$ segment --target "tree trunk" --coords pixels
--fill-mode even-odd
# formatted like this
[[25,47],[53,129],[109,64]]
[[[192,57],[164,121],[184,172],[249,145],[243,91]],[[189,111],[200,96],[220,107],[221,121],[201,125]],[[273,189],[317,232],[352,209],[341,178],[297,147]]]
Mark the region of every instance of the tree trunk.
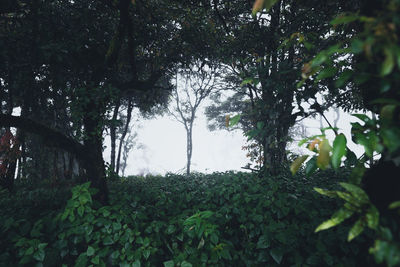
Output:
[[128,104],[127,117],[123,133],[122,134],[119,144],[117,161],[116,168],[116,173],[119,174],[120,164],[122,150],[122,146],[127,134],[128,130],[129,130],[129,126],[131,119],[132,115],[133,105],[132,100],[129,100]]
[[111,148],[111,152],[110,159],[111,157],[110,167],[112,171],[115,171],[116,155],[116,128],[117,130],[116,123],[119,111],[120,105],[120,100],[119,98],[114,108],[112,120],[110,128]]
[[99,131],[98,126],[98,122],[95,118],[87,116],[83,121],[84,126],[87,137],[84,142],[85,155],[84,166],[86,170],[86,179],[91,182],[92,186],[100,190],[94,195],[94,199],[98,200],[104,205],[108,203],[108,190],[106,180],[105,171],[105,167],[102,152],[103,152],[102,141],[102,130]]
[[189,122],[189,127],[184,127],[186,128],[187,136],[187,163],[186,174],[189,175],[190,175],[191,169],[191,162],[193,147],[192,131],[193,129],[193,121]]

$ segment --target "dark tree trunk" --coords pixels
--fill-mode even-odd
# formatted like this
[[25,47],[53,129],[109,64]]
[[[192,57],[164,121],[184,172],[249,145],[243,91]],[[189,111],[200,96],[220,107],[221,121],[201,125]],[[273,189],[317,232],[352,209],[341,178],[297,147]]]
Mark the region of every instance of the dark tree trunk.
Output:
[[120,105],[120,99],[119,99],[116,104],[114,108],[112,120],[110,128],[111,148],[110,163],[110,167],[112,171],[115,171],[116,155],[116,132],[117,126],[116,128],[116,123],[118,116]]
[[97,119],[93,117],[88,116],[83,119],[84,128],[87,136],[84,142],[85,158],[84,162],[84,167],[86,170],[86,179],[91,182],[91,185],[99,190],[94,196],[94,199],[99,201],[103,204],[108,204],[108,190],[106,180],[105,171],[105,167],[102,152],[103,152],[102,141],[102,130],[98,129],[99,123]]

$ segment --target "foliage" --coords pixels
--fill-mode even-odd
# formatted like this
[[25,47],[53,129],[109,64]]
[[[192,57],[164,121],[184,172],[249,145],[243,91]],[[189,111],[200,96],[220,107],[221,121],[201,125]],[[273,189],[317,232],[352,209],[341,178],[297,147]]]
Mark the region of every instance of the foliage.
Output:
[[[226,11],[224,19],[228,20],[226,32],[228,36],[224,50],[227,56],[223,58],[225,64],[229,67],[230,73],[227,77],[228,87],[233,89],[233,93],[225,99],[216,99],[215,105],[208,108],[207,115],[213,124],[222,127],[225,114],[242,114],[237,127],[242,129],[246,134],[248,138],[262,146],[262,156],[257,158],[262,159],[263,170],[275,175],[285,169],[288,164],[286,149],[287,144],[290,140],[290,130],[295,124],[297,120],[313,114],[314,110],[308,111],[304,109],[304,103],[315,100],[317,93],[327,92],[330,87],[330,83],[319,83],[312,87],[309,83],[298,89],[294,85],[299,82],[301,66],[327,45],[335,41],[335,37],[327,40],[325,36],[331,36],[331,31],[329,23],[331,17],[338,14],[339,10],[353,10],[355,7],[341,1],[331,1],[327,4],[320,1],[307,1],[303,3],[292,1],[259,0],[254,2],[253,11],[244,9],[245,5],[239,1],[232,1],[220,10]],[[320,111],[323,111],[334,104],[330,101],[324,104]],[[352,98],[347,97],[347,102],[353,102]]]
[[[198,48],[189,46],[186,50],[182,48],[185,39],[181,25],[183,7],[179,1],[150,1],[134,3],[128,0],[114,1],[47,1],[40,0],[17,3],[10,13],[2,13],[0,49],[0,60],[5,63],[0,66],[1,91],[1,114],[0,127],[17,127],[26,140],[23,146],[27,161],[33,161],[37,170],[47,162],[46,152],[31,134],[40,135],[44,144],[55,146],[76,156],[82,168],[86,170],[88,179],[100,190],[96,197],[107,203],[107,191],[102,153],[104,131],[109,124],[110,113],[119,101],[128,101],[143,111],[147,111],[166,102],[171,91],[170,72],[175,69],[175,64],[190,62]],[[20,116],[10,116],[15,107],[21,107]],[[44,168],[40,176],[48,177],[48,168]]]
[[[323,132],[320,136],[309,138],[308,148],[317,154],[306,164],[306,172],[310,173],[318,168],[323,169],[330,167],[338,170],[342,161],[342,157],[346,155],[345,164],[354,166],[348,182],[340,185],[347,191],[329,191],[318,188],[314,189],[321,194],[342,199],[346,202],[343,207],[332,215],[331,219],[322,223],[317,227],[316,231],[327,229],[341,223],[354,214],[360,215],[348,233],[349,241],[357,236],[367,227],[375,230],[376,237],[375,244],[370,250],[379,264],[384,262],[389,266],[394,266],[400,264],[399,237],[391,234],[397,232],[398,226],[396,222],[398,214],[387,213],[387,208],[396,209],[398,202],[390,203],[398,198],[398,187],[391,192],[389,188],[394,186],[389,178],[378,182],[378,177],[369,177],[366,173],[380,174],[372,170],[385,171],[378,165],[387,166],[393,166],[392,172],[398,170],[400,154],[400,131],[398,121],[398,114],[400,109],[398,88],[400,79],[399,72],[400,68],[398,39],[399,15],[400,1],[387,1],[382,4],[382,9],[372,17],[355,14],[343,14],[334,19],[331,23],[339,34],[345,28],[357,28],[361,23],[362,29],[340,42],[317,54],[314,59],[304,65],[302,71],[303,81],[299,83],[299,87],[308,79],[313,79],[316,84],[324,79],[335,76],[335,86],[339,88],[356,85],[363,97],[365,107],[376,113],[380,113],[378,118],[371,118],[364,114],[354,114],[358,119],[362,121],[363,125],[357,122],[352,124],[352,134],[353,140],[364,148],[365,153],[359,160],[346,146],[346,139],[343,134],[337,135],[331,147]],[[380,163],[372,166],[367,172],[365,167],[368,160],[372,162],[375,155],[381,155]],[[305,160],[304,156],[291,165],[294,173]],[[372,199],[382,198],[382,194],[388,194],[389,203],[373,201]],[[391,221],[388,227],[381,223],[382,219]],[[383,192],[369,187],[379,185]],[[352,58],[353,64],[349,65],[348,58]],[[370,189],[367,194],[363,188]],[[398,176],[393,179],[398,180]]]
[[310,189],[316,185],[330,187],[332,181],[342,180],[332,172],[326,174],[318,173],[306,179],[301,175],[294,177],[261,177],[245,173],[217,173],[209,175],[137,177],[127,178],[110,183],[110,206],[100,207],[91,197],[92,191],[88,183],[74,187],[66,205],[65,194],[56,194],[49,190],[43,190],[27,203],[32,203],[52,197],[59,200],[39,202],[38,206],[24,207],[27,200],[24,195],[13,196],[6,192],[1,197],[0,264],[16,265],[71,266],[194,266],[277,266],[322,266],[368,266],[368,257],[359,248],[363,239],[348,244],[342,239],[347,230],[341,229],[316,235],[313,230],[320,220],[329,216],[330,210],[339,206],[336,201],[323,198]]

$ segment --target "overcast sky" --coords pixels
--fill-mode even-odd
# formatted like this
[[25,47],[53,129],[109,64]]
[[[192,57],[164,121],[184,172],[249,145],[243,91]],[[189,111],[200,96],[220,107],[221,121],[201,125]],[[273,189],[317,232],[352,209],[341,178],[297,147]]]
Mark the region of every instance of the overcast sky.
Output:
[[[133,149],[129,155],[127,168],[125,174],[130,175],[146,174],[150,173],[155,174],[164,174],[167,172],[180,173],[184,173],[186,162],[186,134],[183,125],[168,116],[163,116],[155,119],[142,121],[142,127],[138,129],[137,141],[142,144],[142,148],[138,149]],[[246,143],[246,139],[240,131],[229,132],[225,130],[210,132],[207,128],[207,122],[205,116],[200,113],[194,125],[192,171],[206,172],[208,173],[216,171],[239,170],[247,164],[246,152],[241,149]],[[351,142],[350,127],[350,122],[358,121],[357,119],[341,111],[340,116],[337,126],[347,137],[350,149],[360,155],[362,151],[360,147]],[[320,121],[318,116],[317,118],[304,120],[303,123],[306,127],[308,136],[320,133]],[[299,148],[296,142],[288,147],[298,153],[307,153],[307,150]],[[335,111],[331,110],[325,114],[328,119],[332,124],[337,115]],[[110,159],[109,148],[107,148],[104,155],[107,162]],[[326,132],[332,141],[335,136],[332,131]],[[327,127],[327,123],[322,121],[323,127]]]

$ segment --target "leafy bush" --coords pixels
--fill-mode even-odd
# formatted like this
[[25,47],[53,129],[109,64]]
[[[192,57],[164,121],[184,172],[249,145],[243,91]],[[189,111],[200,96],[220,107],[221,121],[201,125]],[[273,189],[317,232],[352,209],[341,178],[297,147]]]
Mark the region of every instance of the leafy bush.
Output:
[[[311,189],[316,185],[331,188],[340,178],[333,172],[318,173],[306,179],[301,174],[294,177],[259,177],[251,174],[230,172],[207,175],[198,174],[190,176],[173,175],[146,177],[129,177],[110,184],[111,198],[109,206],[100,207],[91,197],[91,189],[88,183],[74,187],[70,198],[64,208],[57,211],[45,210],[37,218],[29,217],[23,219],[12,210],[1,213],[1,244],[0,264],[28,266],[93,266],[274,266],[368,266],[369,257],[361,253],[363,244],[370,245],[364,237],[349,243],[344,241],[347,229],[343,228],[319,234],[312,232],[322,219],[328,218],[332,210],[340,207],[336,200],[325,199]],[[2,195],[2,205],[13,199],[22,207],[24,202],[21,195]]]

